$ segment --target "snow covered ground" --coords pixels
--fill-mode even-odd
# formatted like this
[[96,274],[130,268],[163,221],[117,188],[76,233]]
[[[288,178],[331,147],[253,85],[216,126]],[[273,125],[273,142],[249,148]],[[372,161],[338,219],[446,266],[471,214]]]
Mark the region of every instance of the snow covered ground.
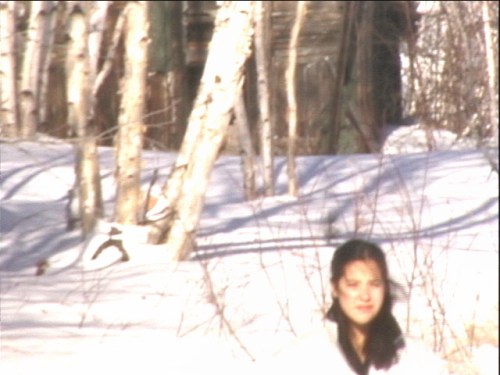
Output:
[[[300,156],[297,161],[301,195],[297,200],[286,195],[286,161],[276,160],[277,196],[247,201],[243,198],[239,157],[221,156],[213,172],[198,233],[196,250],[189,262],[171,263],[166,247],[145,245],[133,237],[126,242],[132,260],[121,263],[119,252],[110,247],[92,261],[92,240],[83,241],[77,231],[67,231],[65,217],[66,194],[73,182],[73,149],[65,143],[1,143],[0,268],[1,303],[0,374],[65,373],[97,373],[199,374],[252,372],[252,360],[265,358],[295,337],[317,327],[330,301],[328,285],[329,261],[336,245],[354,236],[375,240],[386,250],[394,279],[404,286],[394,310],[403,328],[411,335],[422,339],[448,361],[453,374],[498,374],[498,176],[481,150],[460,150],[396,155]],[[107,217],[111,217],[114,191],[112,149],[101,149],[101,171]],[[144,186],[156,168],[165,179],[176,154],[144,152]],[[42,261],[47,267],[44,275],[34,275]]]

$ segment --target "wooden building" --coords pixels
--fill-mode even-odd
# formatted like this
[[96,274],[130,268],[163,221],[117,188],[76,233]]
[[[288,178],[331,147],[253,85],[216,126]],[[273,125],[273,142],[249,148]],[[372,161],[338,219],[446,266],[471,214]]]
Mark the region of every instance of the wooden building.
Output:
[[[307,5],[307,12],[300,32],[298,49],[296,78],[298,107],[299,151],[304,154],[319,153],[368,152],[378,150],[383,124],[400,122],[402,116],[400,63],[399,56],[400,43],[406,38],[410,41],[415,25],[415,4],[410,1],[390,1],[386,2],[366,1],[309,1]],[[297,1],[265,1],[265,35],[269,67],[271,101],[270,107],[276,138],[276,149],[282,154],[287,132],[287,110],[285,72],[288,61],[290,33],[295,20]],[[187,38],[187,64],[193,73],[202,66],[210,38],[216,7],[214,1],[188,2],[185,9]],[[254,61],[249,61],[246,93],[247,109],[254,130],[258,116],[257,102],[255,98],[255,74]]]
[[[382,126],[386,123],[398,123],[401,117],[401,84],[399,50],[402,39],[411,37],[415,22],[415,7],[413,1],[308,1],[306,14],[299,37],[296,77],[298,112],[298,152],[304,154],[365,152],[378,150]],[[181,144],[191,107],[203,69],[213,31],[217,8],[216,1],[150,1],[150,46],[146,124],[147,129],[145,146],[150,148],[177,149]],[[284,73],[288,62],[288,46],[297,6],[297,1],[265,1],[265,40],[270,81],[270,112],[275,134],[275,149],[279,155],[285,152],[287,129],[287,99]],[[95,125],[100,136],[100,144],[112,144],[114,130],[117,124],[121,80],[123,68],[120,56],[117,56],[114,68],[97,98]],[[69,134],[65,122],[64,56],[56,55],[51,66],[50,107],[48,111],[47,131],[58,136]],[[248,63],[245,91],[246,108],[257,148],[258,109],[255,62],[252,57]],[[108,16],[103,53],[104,57],[114,32],[114,26],[126,2],[113,2]],[[64,27],[56,35],[56,51],[65,51]],[[228,148],[238,149],[229,136]]]

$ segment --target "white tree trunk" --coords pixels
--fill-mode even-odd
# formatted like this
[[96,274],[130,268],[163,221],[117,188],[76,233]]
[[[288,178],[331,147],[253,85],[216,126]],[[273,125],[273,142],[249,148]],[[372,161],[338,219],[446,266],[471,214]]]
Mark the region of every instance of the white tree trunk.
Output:
[[92,82],[94,82],[97,76],[98,68],[98,63],[101,56],[100,52],[104,33],[106,26],[106,18],[111,1],[95,1],[90,18],[89,50],[90,62],[90,77]]
[[57,21],[57,1],[46,1],[44,31],[42,37],[42,41],[40,82],[38,100],[38,126],[47,122],[47,110],[50,100],[48,97],[49,71],[54,43]]
[[144,110],[147,66],[148,25],[146,1],[130,1],[124,10],[125,14],[124,46],[125,50],[125,56],[124,60],[125,72],[122,82],[122,90],[123,94],[120,105],[119,124],[116,149],[117,167],[116,173],[117,183],[117,194],[115,210],[115,221],[122,224],[137,224],[140,207],[140,173],[144,126],[143,120]]
[[41,46],[43,38],[45,22],[45,15],[46,1],[31,1],[31,8],[27,36],[21,73],[20,96],[20,118],[21,136],[27,139],[31,139],[35,136],[38,125],[39,95],[41,67]]
[[15,51],[15,1],[0,1],[0,127],[0,136],[4,137],[13,138],[18,137],[17,102],[16,77],[15,68],[16,64]]
[[89,70],[88,63],[89,61],[87,45],[88,37],[88,31],[84,5],[76,1],[70,3],[68,10],[68,48],[66,65],[67,79],[68,124],[76,136],[84,136],[87,123],[87,118],[89,110],[89,91],[88,87],[89,83],[88,76]]
[[76,179],[77,191],[79,195],[80,213],[83,234],[87,235],[94,228],[97,218],[102,215],[102,202],[100,185],[98,157],[96,139],[88,123],[90,106],[90,90],[88,44],[87,3],[75,1],[69,3],[68,33],[67,82],[68,122],[77,137],[76,150]]
[[263,175],[265,195],[270,196],[275,194],[273,159],[273,144],[272,140],[273,134],[273,125],[271,121],[269,105],[269,81],[268,77],[269,67],[269,58],[267,48],[264,17],[264,2],[256,1],[256,14],[255,35],[254,40],[258,82],[257,88],[259,104],[260,120],[260,149],[263,166]]
[[295,82],[296,78],[296,68],[298,43],[298,39],[301,27],[306,11],[306,1],[298,1],[297,4],[295,21],[291,32],[291,36],[289,46],[289,60],[286,75],[287,90],[288,112],[289,129],[287,155],[287,164],[289,195],[296,197],[298,193],[295,158],[296,154],[297,115],[296,86]]
[[121,38],[124,30],[126,17],[123,11],[118,18],[113,33],[112,39],[110,44],[102,67],[97,74],[97,71],[95,81],[93,85],[92,92],[94,98],[99,91],[108,75],[110,74],[114,65],[115,58],[117,54],[117,50],[120,44]]
[[185,138],[187,146],[193,143],[190,155],[181,155],[186,158],[180,193],[175,209],[175,215],[168,237],[167,246],[174,259],[182,260],[188,257],[193,248],[196,231],[210,174],[217,157],[230,121],[235,99],[242,87],[244,65],[250,53],[253,30],[253,22],[254,2],[246,1],[228,1],[223,3],[218,11],[215,22],[215,28],[198,94],[188,123],[188,134],[193,138]]
[[[95,118],[95,112],[98,87],[97,79],[99,71],[99,63],[101,56],[101,49],[103,41],[104,32],[106,28],[106,20],[111,1],[96,1],[93,5],[91,12],[89,24],[90,24],[89,37],[89,78],[92,83],[91,92],[91,104],[89,116],[93,121]],[[112,49],[111,56],[115,56],[116,49],[113,43],[111,49]],[[118,35],[122,35],[122,28],[118,30]]]
[[490,23],[491,21],[489,13],[489,1],[482,1],[482,15],[484,27],[484,33],[488,79],[489,104],[490,126],[492,130],[492,134],[495,141],[495,145],[498,145],[498,89],[495,85],[495,82],[498,82],[498,76],[496,75],[494,49],[492,39],[492,32]]

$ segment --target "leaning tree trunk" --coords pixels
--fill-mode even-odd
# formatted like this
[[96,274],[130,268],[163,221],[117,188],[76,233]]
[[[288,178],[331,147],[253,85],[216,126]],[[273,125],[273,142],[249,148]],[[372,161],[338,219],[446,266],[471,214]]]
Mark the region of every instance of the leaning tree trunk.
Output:
[[305,1],[298,1],[296,9],[296,18],[292,29],[289,47],[289,61],[286,73],[288,112],[289,129],[288,136],[287,159],[288,184],[289,188],[289,195],[295,197],[298,195],[298,188],[297,183],[295,158],[296,154],[297,120],[296,79],[296,67],[298,44],[298,39],[301,27],[306,11],[306,5]]
[[182,260],[188,257],[193,248],[196,231],[210,174],[218,154],[230,121],[235,100],[242,86],[244,65],[251,51],[251,40],[253,32],[253,20],[254,2],[246,1],[228,1],[223,3],[218,11],[215,22],[215,28],[199,89],[189,121],[187,132],[176,165],[175,172],[180,180],[170,187],[170,179],[166,190],[173,189],[177,196],[170,229],[167,240],[167,246],[174,260]]
[[130,1],[124,10],[125,14],[125,24],[124,37],[125,56],[124,60],[125,71],[122,88],[123,95],[120,103],[119,126],[116,149],[117,163],[116,177],[117,181],[117,194],[115,210],[115,221],[122,224],[137,224],[139,211],[141,207],[140,200],[140,173],[144,126],[143,122],[147,65],[148,26],[147,7],[146,1]]
[[74,1],[69,5],[68,32],[67,80],[68,123],[76,136],[76,189],[78,193],[80,208],[80,216],[83,234],[86,235],[92,231],[98,217],[102,216],[102,202],[100,185],[99,166],[96,139],[93,129],[88,121],[90,110],[90,93],[88,43],[87,5],[83,2]]
[[90,75],[92,82],[95,82],[99,68],[99,61],[101,57],[101,47],[104,34],[106,27],[106,20],[109,8],[111,5],[111,1],[95,1],[94,8],[90,17],[89,49],[90,59],[89,66],[90,64]]
[[100,91],[104,86],[105,81],[111,74],[118,54],[118,50],[121,44],[123,32],[125,25],[125,21],[126,17],[123,11],[118,17],[113,32],[111,39],[108,46],[106,55],[100,69],[96,69],[96,75],[92,90],[92,96],[93,98],[97,97]]
[[4,137],[13,138],[18,137],[17,105],[15,62],[15,39],[16,35],[15,30],[15,1],[0,1],[0,126],[0,136]]

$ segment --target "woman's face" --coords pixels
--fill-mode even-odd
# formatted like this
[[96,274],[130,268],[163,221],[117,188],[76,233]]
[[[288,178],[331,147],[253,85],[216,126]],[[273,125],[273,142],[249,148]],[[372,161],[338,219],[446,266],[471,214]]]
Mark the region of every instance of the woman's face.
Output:
[[344,273],[336,285],[333,285],[333,293],[338,299],[341,308],[353,325],[360,327],[365,327],[373,321],[381,309],[384,300],[385,290],[385,283],[382,275],[377,263],[373,260],[358,260],[348,263],[344,268]]

